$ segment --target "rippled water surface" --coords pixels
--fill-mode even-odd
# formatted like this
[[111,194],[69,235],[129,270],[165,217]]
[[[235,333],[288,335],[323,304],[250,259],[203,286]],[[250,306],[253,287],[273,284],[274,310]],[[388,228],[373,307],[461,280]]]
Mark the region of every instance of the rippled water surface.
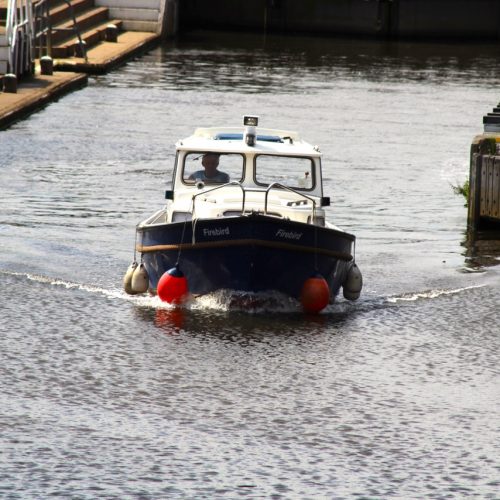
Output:
[[[75,92],[0,133],[0,284],[2,288],[0,341],[0,498],[167,498],[498,499],[500,490],[499,399],[500,248],[496,241],[466,242],[466,208],[450,187],[467,179],[470,141],[482,130],[482,116],[499,101],[500,53],[497,46],[425,45],[198,33],[159,48]],[[163,193],[173,168],[173,144],[198,126],[239,125],[244,113],[259,114],[264,127],[297,130],[310,142],[319,144],[324,154],[325,194],[332,196],[329,220],[357,235],[356,256],[366,285],[358,303],[339,302],[317,317],[303,316],[294,304],[274,296],[235,307],[223,293],[197,301],[184,310],[171,310],[150,297],[128,298],[121,290],[121,278],[133,255],[135,224],[163,205]]]

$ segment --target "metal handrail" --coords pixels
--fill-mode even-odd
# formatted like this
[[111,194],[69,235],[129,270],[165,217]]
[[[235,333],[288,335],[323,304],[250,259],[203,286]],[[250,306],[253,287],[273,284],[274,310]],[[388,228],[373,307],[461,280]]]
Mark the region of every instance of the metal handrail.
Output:
[[314,222],[315,213],[316,209],[316,202],[313,198],[302,193],[294,189],[276,182],[271,184],[267,187],[265,195],[264,214],[267,215],[267,208],[269,192],[273,189],[276,188],[284,189],[288,191],[292,192],[312,202],[313,207],[312,214],[312,222]]
[[72,30],[76,35],[78,39],[81,53],[80,56],[84,58],[86,63],[88,62],[88,58],[85,44],[81,37],[80,31],[77,24],[75,15],[73,7],[71,0],[63,0],[68,6],[70,10],[70,14],[73,22],[73,26]]
[[6,38],[9,49],[8,54],[8,72],[12,73],[19,77],[24,74],[33,72],[33,25],[32,4],[31,0],[9,0],[7,8],[6,31]]
[[[312,216],[311,221],[313,224],[316,213],[316,208],[317,202],[311,197],[294,189],[277,182],[276,182],[269,185],[265,191],[264,204],[264,215],[268,215],[268,200],[269,192],[273,189],[278,188],[286,190],[312,202]],[[195,214],[195,201],[197,197],[228,186],[239,186],[241,189],[243,194],[242,199],[242,215],[245,215],[246,193],[247,191],[239,181],[232,181],[201,192],[192,196],[193,212]],[[253,189],[248,191],[254,191]]]
[[73,25],[71,28],[55,28],[51,25],[50,14],[50,0],[40,0],[37,4],[37,19],[40,23],[40,29],[36,32],[35,36],[37,40],[40,39],[39,46],[40,56],[43,47],[42,38],[44,35],[46,38],[46,52],[50,57],[52,54],[52,31],[70,31],[74,33],[78,39],[78,44],[80,48],[80,56],[84,58],[85,62],[88,62],[87,50],[78,27],[74,10],[71,0],[62,0],[68,6],[70,15]]
[[34,7],[34,27],[35,47],[35,51],[38,51],[38,58],[40,59],[45,55],[52,56],[52,31],[50,19],[50,5],[49,7],[50,0],[39,0]]
[[222,188],[230,186],[239,186],[241,189],[243,194],[242,199],[242,216],[245,212],[246,191],[240,182],[236,181],[231,181],[231,182],[223,184],[207,190],[205,190],[197,194],[193,195],[192,199],[193,205],[193,213],[195,213],[195,199],[199,196],[209,193]]

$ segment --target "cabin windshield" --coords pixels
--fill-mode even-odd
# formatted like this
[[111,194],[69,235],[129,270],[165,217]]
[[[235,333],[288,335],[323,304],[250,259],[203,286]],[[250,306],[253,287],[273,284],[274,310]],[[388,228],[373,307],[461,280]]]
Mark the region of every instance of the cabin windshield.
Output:
[[300,157],[269,155],[257,155],[255,158],[255,183],[266,186],[274,182],[278,182],[284,185],[295,189],[304,190],[312,190],[315,184],[314,163],[311,157]]
[[222,184],[234,181],[242,182],[243,178],[245,161],[243,155],[238,153],[215,153],[209,152],[205,153],[199,152],[195,152],[187,153],[184,160],[182,179],[185,184],[194,184],[201,181],[206,184]]

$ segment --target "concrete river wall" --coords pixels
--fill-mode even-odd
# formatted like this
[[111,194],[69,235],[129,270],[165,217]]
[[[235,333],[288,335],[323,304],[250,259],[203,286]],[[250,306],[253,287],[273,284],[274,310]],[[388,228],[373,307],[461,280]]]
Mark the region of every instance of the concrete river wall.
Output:
[[448,39],[500,39],[500,0],[298,0],[255,0],[250,2],[238,0],[185,0],[180,4],[182,29],[240,29],[287,33],[307,33],[327,35],[344,35],[369,36],[385,38]]

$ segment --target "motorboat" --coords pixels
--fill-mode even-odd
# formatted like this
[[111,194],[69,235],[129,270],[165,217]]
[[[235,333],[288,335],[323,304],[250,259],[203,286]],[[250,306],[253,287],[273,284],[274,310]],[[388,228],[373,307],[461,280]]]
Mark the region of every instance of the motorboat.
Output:
[[[136,229],[136,250],[140,255],[141,265],[135,264],[128,274],[125,286],[129,293],[147,290],[153,294],[159,294],[163,276],[183,277],[191,297],[223,290],[249,293],[278,292],[307,304],[311,294],[316,297],[318,279],[327,291],[327,303],[332,303],[342,287],[346,298],[352,300],[359,298],[362,284],[361,274],[355,262],[355,237],[326,221],[325,207],[330,206],[330,199],[323,194],[321,155],[319,148],[303,141],[295,131],[259,128],[257,116],[244,116],[243,126],[199,128],[189,137],[177,142],[171,189],[166,190],[166,205],[138,225]],[[140,270],[147,280],[142,289],[132,282],[130,276]]]

